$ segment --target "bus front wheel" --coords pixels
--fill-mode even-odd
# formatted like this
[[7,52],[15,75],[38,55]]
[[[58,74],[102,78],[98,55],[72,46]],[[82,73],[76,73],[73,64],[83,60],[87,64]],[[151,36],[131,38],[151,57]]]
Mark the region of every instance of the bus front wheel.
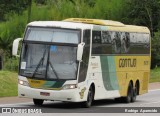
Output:
[[91,107],[93,99],[93,94],[94,96],[92,85],[89,89],[87,99],[88,100],[83,103],[83,106],[87,108]]
[[43,104],[44,100],[38,99],[33,99],[34,104],[37,106],[41,106]]

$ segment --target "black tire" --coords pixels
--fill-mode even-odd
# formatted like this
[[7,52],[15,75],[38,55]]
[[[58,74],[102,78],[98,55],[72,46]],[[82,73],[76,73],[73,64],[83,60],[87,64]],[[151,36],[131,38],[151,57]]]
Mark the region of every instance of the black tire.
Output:
[[37,106],[41,106],[43,104],[44,100],[38,99],[33,99],[33,103]]
[[133,89],[133,93],[131,98],[131,102],[135,102],[136,101],[137,93],[137,89],[135,89],[137,88]]
[[133,95],[133,88],[131,82],[128,87],[128,90],[127,95],[128,96],[124,97],[124,102],[126,103],[130,103],[132,99]]
[[131,99],[131,102],[135,102],[136,100],[138,88],[138,86],[136,82],[135,88],[133,90],[133,95]]
[[91,107],[93,100],[94,95],[93,90],[93,89],[94,88],[90,87],[88,92],[87,101],[83,102],[83,106],[86,108],[87,108]]

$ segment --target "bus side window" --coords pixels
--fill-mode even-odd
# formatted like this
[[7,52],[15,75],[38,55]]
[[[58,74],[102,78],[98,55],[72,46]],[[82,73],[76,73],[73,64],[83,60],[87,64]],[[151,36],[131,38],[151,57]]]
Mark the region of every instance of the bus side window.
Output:
[[101,43],[104,44],[112,43],[111,42],[111,37],[110,32],[106,31],[102,31],[102,39]]
[[102,31],[101,44],[101,54],[112,54],[112,50],[111,39],[111,32],[107,31]]
[[101,54],[102,50],[101,49],[101,31],[93,31],[92,34],[92,54]]
[[113,53],[117,54],[121,53],[121,33],[119,32],[112,32],[112,49]]
[[122,33],[121,38],[121,53],[124,54],[129,52],[130,46],[130,33],[126,32],[124,33]]
[[112,44],[111,36],[111,32],[107,31],[101,31],[103,32],[99,31],[93,31],[92,38],[92,54],[112,54],[112,47],[111,42]]
[[82,61],[80,65],[80,70],[79,75],[78,82],[82,82],[85,81],[87,74],[89,60],[90,48],[90,30],[84,30],[83,37],[83,42],[85,42],[84,51],[83,52]]
[[145,37],[145,33],[141,33],[137,34],[139,35],[137,38],[137,46],[138,44],[137,48],[139,48],[137,50],[139,54],[149,54],[150,52],[150,48],[149,39],[146,35]]
[[101,31],[93,31],[93,36],[92,34],[93,41],[92,39],[93,43],[97,43],[100,44],[101,42]]
[[142,35],[143,39],[143,45],[144,43],[143,48],[146,49],[145,52],[147,54],[151,53],[150,52],[150,45],[149,34],[144,34]]
[[130,42],[129,47],[130,45],[129,49],[128,54],[149,54],[150,52],[150,41],[149,34],[141,33],[130,33],[130,37],[129,35],[130,39]]

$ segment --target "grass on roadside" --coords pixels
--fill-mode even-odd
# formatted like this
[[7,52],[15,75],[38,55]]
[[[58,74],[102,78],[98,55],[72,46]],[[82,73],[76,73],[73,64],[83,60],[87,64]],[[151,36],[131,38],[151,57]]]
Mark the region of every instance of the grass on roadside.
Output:
[[153,69],[155,70],[151,70],[150,81],[149,82],[151,83],[156,82],[160,82],[160,67],[157,68]]
[[17,78],[17,73],[16,72],[4,71],[0,71],[0,97],[4,97],[8,96],[6,97],[13,96],[17,96],[17,81],[18,83]]

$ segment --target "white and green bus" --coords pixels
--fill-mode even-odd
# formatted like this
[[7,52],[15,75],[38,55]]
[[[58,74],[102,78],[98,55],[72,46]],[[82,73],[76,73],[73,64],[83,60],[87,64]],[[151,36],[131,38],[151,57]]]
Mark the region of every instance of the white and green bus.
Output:
[[44,100],[49,100],[73,102],[82,102],[85,107],[90,107],[93,100],[107,99],[112,98],[119,98],[127,103],[136,101],[136,96],[148,92],[148,83],[150,72],[150,33],[147,27],[128,25],[119,22],[106,20],[74,18],[70,18],[63,21],[36,21],[28,24],[23,39],[21,38],[15,39],[13,43],[13,55],[18,56],[17,54],[19,41],[22,40],[22,46],[20,56],[18,79],[18,93],[19,97],[33,98],[34,105],[42,105]]

